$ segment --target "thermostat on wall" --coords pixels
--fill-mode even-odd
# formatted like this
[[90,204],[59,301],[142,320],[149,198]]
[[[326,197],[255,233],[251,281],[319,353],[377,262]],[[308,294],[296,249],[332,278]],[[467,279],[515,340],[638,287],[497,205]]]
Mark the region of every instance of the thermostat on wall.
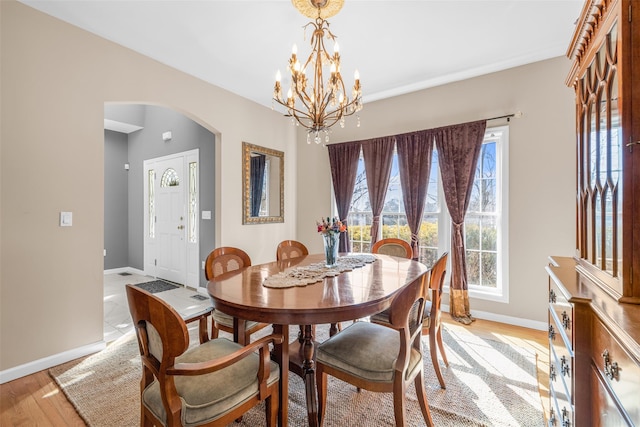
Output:
[[72,226],[72,212],[60,212],[60,225],[61,227],[68,226]]

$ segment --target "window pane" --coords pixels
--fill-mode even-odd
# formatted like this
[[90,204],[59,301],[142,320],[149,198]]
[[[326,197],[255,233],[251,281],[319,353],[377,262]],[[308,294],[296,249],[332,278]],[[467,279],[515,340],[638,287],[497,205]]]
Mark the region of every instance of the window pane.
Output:
[[466,255],[467,273],[467,277],[468,285],[479,285],[480,281],[480,253],[476,251],[467,251]]
[[468,213],[480,211],[481,201],[481,192],[479,186],[480,180],[476,177],[474,184],[472,188],[469,205],[467,211]]
[[149,210],[148,214],[149,228],[149,238],[155,238],[155,186],[155,170],[151,169],[148,172],[148,204]]
[[364,166],[364,160],[361,154],[359,159],[355,185],[347,221],[353,252],[369,252],[370,243],[371,237],[370,232],[372,221],[371,209],[369,200],[368,191]]
[[179,178],[177,173],[173,168],[170,168],[166,169],[162,176],[161,181],[161,187],[166,188],[164,187],[178,186],[179,184]]
[[383,208],[383,212],[388,213],[405,213],[399,171],[397,152],[394,150],[392,161],[391,171]]
[[484,287],[497,287],[497,254],[495,253],[482,252],[481,259],[482,259],[482,263],[481,278],[482,276],[481,285]]
[[188,241],[192,243],[197,243],[197,236],[196,232],[198,216],[197,215],[197,189],[196,185],[197,181],[197,163],[192,161],[189,165],[189,188],[188,223]]
[[480,250],[480,236],[481,232],[480,227],[480,219],[475,216],[467,216],[465,219],[465,244],[467,251],[474,250]]
[[419,250],[418,259],[426,265],[431,267],[438,257],[440,240],[438,233],[439,229],[440,210],[439,185],[440,174],[438,166],[438,153],[434,146],[432,154],[431,166],[426,198],[420,230],[418,234],[419,242]]
[[481,242],[482,246],[481,247],[483,251],[497,251],[497,229],[495,217],[491,216],[485,216],[481,218],[481,235],[482,237]]

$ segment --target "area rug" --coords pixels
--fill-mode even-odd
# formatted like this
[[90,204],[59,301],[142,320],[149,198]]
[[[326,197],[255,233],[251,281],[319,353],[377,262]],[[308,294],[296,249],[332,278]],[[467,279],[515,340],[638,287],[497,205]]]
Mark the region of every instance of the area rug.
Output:
[[[425,358],[425,385],[435,426],[494,426],[498,427],[525,426],[537,427],[545,425],[536,375],[536,354],[530,351],[495,341],[483,339],[466,332],[454,333],[445,329],[443,335],[450,367],[441,367],[447,386],[446,391],[440,388],[432,366],[428,350],[428,339],[424,338]],[[138,426],[140,410],[139,394],[140,364],[135,334],[131,333],[116,341],[100,353],[50,369],[50,374],[60,386],[85,422],[91,427]],[[358,425],[394,426],[392,395],[362,391],[358,392],[355,387],[330,377],[325,427],[338,427]],[[295,375],[290,375],[289,394],[289,425],[293,427],[308,425],[303,381]],[[408,389],[407,406],[407,425],[412,426],[425,426],[413,387]],[[260,405],[248,412],[236,426],[253,427],[265,424],[264,407]],[[318,339],[326,335],[326,331],[318,326]],[[196,330],[191,328],[192,342],[195,342]],[[297,330],[291,330],[294,337]]]
[[161,280],[156,280],[154,281],[146,282],[134,285],[153,294],[170,290],[178,288],[180,286]]

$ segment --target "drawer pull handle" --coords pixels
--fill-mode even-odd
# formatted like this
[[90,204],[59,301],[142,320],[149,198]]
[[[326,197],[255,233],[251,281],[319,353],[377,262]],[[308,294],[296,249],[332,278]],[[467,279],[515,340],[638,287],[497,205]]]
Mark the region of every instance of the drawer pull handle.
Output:
[[550,325],[549,327],[548,336],[550,340],[555,340],[555,330],[553,326],[554,325]]
[[604,362],[604,371],[606,376],[611,380],[618,379],[619,367],[617,362],[611,362],[611,358],[610,358],[608,350],[605,349],[602,355]]
[[549,376],[551,380],[552,381],[556,382],[556,368],[554,364],[552,364],[551,366],[550,364]]
[[566,357],[562,355],[561,360],[561,372],[563,376],[567,376],[570,377],[570,365]]
[[571,421],[567,410],[566,407],[562,409],[562,427],[570,427],[571,425]]
[[549,302],[552,303],[556,303],[556,295],[553,289],[552,288],[549,292]]
[[561,317],[562,315],[562,324],[565,330],[569,330],[571,322],[570,317],[567,313],[566,311],[563,311]]

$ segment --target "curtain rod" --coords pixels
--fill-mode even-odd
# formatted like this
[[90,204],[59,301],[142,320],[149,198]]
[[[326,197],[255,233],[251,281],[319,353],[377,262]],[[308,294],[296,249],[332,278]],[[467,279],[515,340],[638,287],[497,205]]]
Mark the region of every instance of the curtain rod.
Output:
[[486,119],[487,121],[500,119],[505,118],[507,118],[508,123],[512,117],[519,118],[523,116],[523,113],[519,111],[518,112],[510,114],[499,116],[494,117]]
[[[487,121],[500,119],[505,118],[507,119],[507,123],[508,121],[509,123],[511,118],[519,118],[523,117],[524,114],[520,111],[516,111],[515,113],[508,114],[485,119],[480,119]],[[396,135],[392,135],[395,136],[417,132],[420,132],[418,131],[413,131],[409,132],[405,132],[401,134]],[[341,143],[358,142],[363,142],[361,141],[345,141]],[[445,127],[447,126],[442,126]]]

